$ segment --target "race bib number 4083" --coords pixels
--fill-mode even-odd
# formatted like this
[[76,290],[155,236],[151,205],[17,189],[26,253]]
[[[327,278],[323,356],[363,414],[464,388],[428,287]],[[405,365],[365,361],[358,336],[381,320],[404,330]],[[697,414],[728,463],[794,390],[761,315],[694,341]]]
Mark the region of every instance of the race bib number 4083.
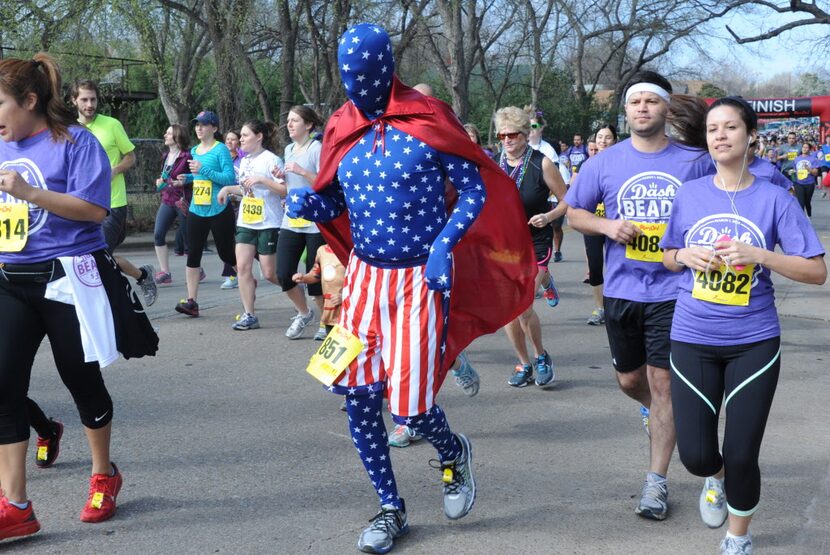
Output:
[[641,233],[626,245],[626,258],[646,262],[651,262],[662,263],[663,250],[659,245],[665,232],[667,227],[667,223],[654,222],[656,223],[630,222],[640,229]]

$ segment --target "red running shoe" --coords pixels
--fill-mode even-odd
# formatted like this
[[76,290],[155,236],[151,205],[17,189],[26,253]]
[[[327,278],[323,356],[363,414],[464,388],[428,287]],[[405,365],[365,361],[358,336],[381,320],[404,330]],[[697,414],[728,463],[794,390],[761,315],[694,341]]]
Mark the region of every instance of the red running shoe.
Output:
[[0,540],[16,537],[27,536],[35,533],[40,530],[40,525],[33,511],[31,501],[26,509],[20,509],[10,504],[8,500],[4,497],[0,497]]
[[37,436],[37,446],[35,463],[38,468],[47,468],[53,465],[59,454],[60,441],[64,430],[64,426],[61,422],[52,420],[55,430],[52,435],[47,438]]
[[123,480],[122,475],[113,462],[112,464],[115,473],[112,477],[104,474],[94,474],[90,479],[90,486],[87,502],[82,511],[80,519],[84,522],[96,523],[104,521],[112,517],[116,511],[116,498],[123,484]]

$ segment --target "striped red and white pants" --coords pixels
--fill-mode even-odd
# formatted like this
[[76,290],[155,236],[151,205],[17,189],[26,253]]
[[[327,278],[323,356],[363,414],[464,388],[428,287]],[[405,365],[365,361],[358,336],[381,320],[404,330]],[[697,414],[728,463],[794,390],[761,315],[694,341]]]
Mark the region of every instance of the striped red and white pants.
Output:
[[350,388],[385,382],[390,412],[399,416],[413,416],[424,413],[431,409],[441,384],[438,378],[441,364],[441,344],[445,324],[442,312],[442,293],[429,290],[424,279],[424,266],[390,269],[373,266],[351,254],[344,282],[342,309],[339,324],[363,341],[365,348],[351,364],[335,385]]

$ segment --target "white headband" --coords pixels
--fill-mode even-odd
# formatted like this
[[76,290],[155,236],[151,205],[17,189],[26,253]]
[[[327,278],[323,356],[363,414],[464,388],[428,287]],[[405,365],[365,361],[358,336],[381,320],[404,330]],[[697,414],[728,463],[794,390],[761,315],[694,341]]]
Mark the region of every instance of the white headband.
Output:
[[670,102],[670,93],[658,85],[646,82],[642,82],[633,85],[626,90],[625,101],[627,103],[633,94],[644,92],[648,92],[656,94],[668,103]]

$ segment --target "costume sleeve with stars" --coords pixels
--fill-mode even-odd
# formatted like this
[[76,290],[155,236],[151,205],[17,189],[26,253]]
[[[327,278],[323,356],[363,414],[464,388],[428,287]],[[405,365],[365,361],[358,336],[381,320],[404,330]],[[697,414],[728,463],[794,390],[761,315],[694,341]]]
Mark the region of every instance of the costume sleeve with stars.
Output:
[[346,204],[343,191],[336,179],[329,186],[319,192],[315,192],[309,187],[303,187],[289,191],[286,201],[286,209],[289,217],[300,217],[316,222],[327,222],[339,216],[346,208]]
[[485,199],[485,188],[477,167],[474,163],[457,156],[439,152],[439,159],[447,177],[458,192],[458,200],[443,228],[432,244],[426,266],[425,273],[430,289],[443,291],[451,289],[452,263],[452,250],[474,222],[483,208]]

